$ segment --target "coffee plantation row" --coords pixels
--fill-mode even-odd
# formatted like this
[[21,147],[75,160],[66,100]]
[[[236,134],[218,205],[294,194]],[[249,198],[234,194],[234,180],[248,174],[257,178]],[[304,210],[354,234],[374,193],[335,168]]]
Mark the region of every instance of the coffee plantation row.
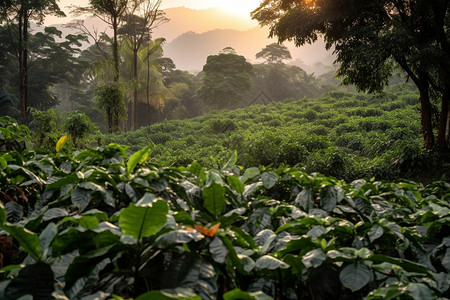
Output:
[[26,126],[19,126],[10,119],[2,118],[0,122],[0,248],[1,252],[0,299],[137,299],[421,299],[449,298],[450,240],[450,184],[440,181],[424,186],[414,182],[398,182],[367,180],[344,181],[292,167],[238,167],[236,152],[219,168],[206,168],[195,162],[185,167],[167,167],[151,162],[153,144],[128,155],[125,146],[114,144],[87,150],[68,151],[61,142],[57,144],[58,152],[25,150],[23,140],[28,133]]

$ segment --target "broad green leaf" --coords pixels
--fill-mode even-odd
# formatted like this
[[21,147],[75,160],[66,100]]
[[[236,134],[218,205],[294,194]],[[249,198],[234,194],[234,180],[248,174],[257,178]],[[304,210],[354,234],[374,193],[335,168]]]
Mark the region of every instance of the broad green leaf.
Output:
[[10,201],[5,204],[5,208],[7,215],[7,221],[11,223],[16,223],[22,220],[22,219],[24,215],[24,209],[21,205],[14,201]]
[[42,232],[39,237],[40,245],[41,252],[43,257],[47,256],[50,247],[53,240],[57,234],[58,233],[58,229],[54,223],[49,223],[45,229]]
[[151,204],[153,206],[137,206],[132,203],[120,213],[119,220],[119,226],[124,234],[129,235],[139,240],[142,238],[153,235],[158,232],[167,220],[168,206],[166,202],[162,200],[159,200]]
[[67,217],[60,221],[59,224],[62,224],[66,222],[72,222],[81,226],[87,229],[94,229],[98,228],[99,222],[98,218],[96,216],[82,215],[75,215],[73,216]]
[[280,268],[280,269],[284,269],[289,268],[289,265],[278,259],[268,255],[263,255],[265,256],[262,256],[256,260],[256,268],[261,269],[265,269],[274,270]]
[[326,257],[326,255],[321,248],[320,248],[309,251],[302,258],[302,263],[304,264],[306,268],[310,268],[313,267],[315,268],[320,266],[325,261]]
[[65,209],[61,208],[57,207],[59,208],[51,208],[47,210],[44,214],[43,219],[43,221],[48,221],[54,219],[56,219],[68,216],[68,211]]
[[371,272],[369,268],[365,264],[359,263],[355,263],[348,265],[341,270],[339,277],[341,282],[345,287],[350,289],[353,292],[357,291],[364,287],[369,281],[371,276]]
[[16,300],[26,295],[34,295],[33,300],[42,300],[53,299],[52,294],[54,290],[54,275],[49,265],[38,261],[37,263],[25,266],[25,268],[21,269],[16,277],[10,281],[4,292],[5,300]]
[[260,175],[260,172],[259,168],[253,167],[249,167],[251,168],[246,169],[244,173],[240,178],[240,179],[242,183],[246,183],[248,180],[253,178],[256,176]]
[[0,169],[6,169],[7,167],[7,162],[4,158],[0,156]]
[[307,189],[303,189],[297,196],[294,202],[296,205],[304,209],[304,211],[308,213],[314,206],[313,194],[311,190]]
[[243,266],[244,271],[249,272],[250,272],[254,269],[256,265],[253,259],[246,255],[242,254],[237,254],[237,256],[240,260]]
[[227,179],[228,184],[238,193],[241,194],[244,192],[244,184],[240,181],[238,177],[234,176],[228,176]]
[[202,234],[196,231],[186,230],[180,229],[178,230],[174,230],[160,235],[155,241],[153,246],[160,248],[166,248],[174,245],[175,244],[186,244],[192,241],[201,241],[204,237]]
[[422,283],[419,283],[409,282],[406,290],[409,295],[415,300],[430,300],[437,299],[437,298],[433,293],[431,289],[426,285]]
[[205,187],[202,192],[203,200],[203,205],[211,214],[216,215],[220,214],[225,207],[225,189],[222,185],[212,182],[209,186]]
[[93,192],[93,190],[87,189],[77,186],[72,192],[71,197],[71,201],[76,207],[80,209],[80,211],[84,211],[88,206],[90,201],[91,195]]
[[6,231],[14,238],[18,241],[21,247],[36,261],[40,261],[42,254],[40,250],[40,246],[39,238],[37,234],[30,231],[25,228],[18,225],[5,224],[0,226]]
[[151,150],[154,146],[154,144],[149,145],[143,149],[139,150],[132,155],[130,157],[127,163],[127,167],[126,169],[128,174],[131,174],[135,168],[137,164],[141,164],[147,159],[150,154]]
[[213,240],[209,245],[209,251],[211,252],[213,260],[219,263],[224,263],[227,255],[228,253],[227,249],[220,238],[216,236],[215,236]]
[[227,292],[223,295],[223,299],[226,300],[272,300],[273,298],[267,295],[261,291],[255,292],[245,292],[243,291],[238,288],[232,290]]
[[371,243],[383,235],[384,231],[383,227],[377,224],[373,225],[367,234]]
[[327,211],[331,211],[336,207],[337,203],[341,201],[344,197],[344,193],[343,189],[339,186],[335,185],[337,186],[326,186],[322,188],[320,192],[320,196],[321,208]]
[[55,148],[56,148],[56,152],[59,152],[63,147],[67,141],[68,140],[68,136],[62,136],[58,141]]
[[269,189],[276,185],[276,184],[278,180],[278,175],[272,171],[270,171],[262,173],[261,178],[262,181],[264,186],[268,189]]
[[237,151],[235,150],[232,154],[228,161],[227,162],[223,167],[222,169],[224,170],[234,167],[237,161]]
[[169,300],[173,299],[186,300],[201,300],[200,296],[196,295],[191,288],[176,288],[174,289],[167,289],[156,291],[158,290],[148,292],[141,295],[134,300]]
[[[76,277],[75,276],[80,274],[78,270],[81,266],[77,266],[76,259],[69,267],[65,275],[66,279],[66,295],[71,299],[77,299],[78,295],[82,294],[84,290],[88,290],[96,284],[100,279],[99,275],[102,270],[111,263],[110,258],[105,258],[99,262],[94,265],[89,265],[89,261],[84,263],[81,267],[87,276],[81,277]],[[76,279],[74,282],[67,280],[69,276],[73,276],[73,274]],[[91,264],[95,261],[93,260]]]

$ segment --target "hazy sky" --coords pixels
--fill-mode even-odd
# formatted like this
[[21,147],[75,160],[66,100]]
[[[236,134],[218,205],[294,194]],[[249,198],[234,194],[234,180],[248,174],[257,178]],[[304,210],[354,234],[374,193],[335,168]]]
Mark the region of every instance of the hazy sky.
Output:
[[[162,8],[178,7],[183,6],[188,8],[199,9],[203,9],[213,7],[218,7],[233,13],[238,14],[242,16],[249,16],[250,12],[258,7],[260,0],[162,0]],[[73,0],[59,0],[58,3],[61,9],[64,10],[69,17],[67,18],[57,18],[52,16],[48,16],[45,22],[47,25],[61,23],[65,23],[72,19],[69,15],[69,10],[68,6],[73,5],[74,3],[78,6],[83,6],[88,4],[88,0],[77,0],[75,3]]]

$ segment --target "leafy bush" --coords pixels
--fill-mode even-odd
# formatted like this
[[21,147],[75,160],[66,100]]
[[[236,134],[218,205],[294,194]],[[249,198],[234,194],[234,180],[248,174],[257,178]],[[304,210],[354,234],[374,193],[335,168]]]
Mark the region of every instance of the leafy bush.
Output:
[[87,115],[77,110],[73,110],[75,111],[70,112],[66,121],[64,125],[65,128],[69,133],[73,140],[75,147],[79,147],[78,142],[80,139],[84,138],[87,134],[95,129],[95,125],[92,123]]
[[31,123],[32,133],[34,141],[36,147],[41,147],[48,150],[51,150],[55,148],[56,143],[60,136],[57,131],[57,126],[56,121],[58,117],[54,109],[49,109],[45,111],[40,111],[32,108],[30,109],[33,121]]
[[217,120],[212,120],[210,124],[211,128],[214,133],[224,133],[226,132],[235,130],[237,127],[233,120],[229,119],[215,119]]
[[[447,182],[436,182],[426,187],[413,182],[397,182],[356,180],[350,183],[317,174],[309,174],[298,168],[286,167],[274,169],[266,167],[241,169],[236,166],[236,154],[220,159],[226,163],[215,169],[204,168],[196,162],[184,167],[163,167],[147,161],[153,146],[144,147],[128,157],[123,146],[112,144],[103,147],[66,154],[10,152],[7,165],[0,168],[0,184],[1,190],[0,218],[3,264],[0,274],[0,297],[7,300],[23,298],[46,299],[179,299],[382,299],[387,296],[429,300],[449,297],[449,268],[447,258],[450,248],[448,241],[450,186]],[[347,159],[339,149],[330,148],[320,152],[321,160],[330,168],[341,167],[341,161]],[[32,202],[11,195],[18,187]]]

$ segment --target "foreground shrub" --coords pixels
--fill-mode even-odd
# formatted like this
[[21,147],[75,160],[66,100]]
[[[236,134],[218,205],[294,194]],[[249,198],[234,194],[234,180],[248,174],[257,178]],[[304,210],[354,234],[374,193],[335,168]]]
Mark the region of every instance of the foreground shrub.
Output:
[[[411,182],[388,182],[357,180],[349,183],[319,174],[309,174],[298,168],[286,167],[274,169],[263,167],[242,169],[235,165],[237,158],[235,153],[220,167],[208,170],[195,162],[186,167],[163,167],[147,161],[153,146],[148,146],[128,156],[123,145],[112,144],[103,147],[66,154],[40,154],[13,152],[0,152],[0,156],[6,163],[0,164],[0,219],[2,255],[0,277],[0,298],[5,299],[130,299],[385,299],[388,294],[391,298],[428,299],[448,298],[450,281],[448,261],[450,246],[448,242],[450,201],[450,185],[445,182],[436,182],[427,187]],[[330,148],[320,154],[326,164],[338,166],[346,159],[338,149]],[[15,191],[22,191],[22,197],[12,197]]]

